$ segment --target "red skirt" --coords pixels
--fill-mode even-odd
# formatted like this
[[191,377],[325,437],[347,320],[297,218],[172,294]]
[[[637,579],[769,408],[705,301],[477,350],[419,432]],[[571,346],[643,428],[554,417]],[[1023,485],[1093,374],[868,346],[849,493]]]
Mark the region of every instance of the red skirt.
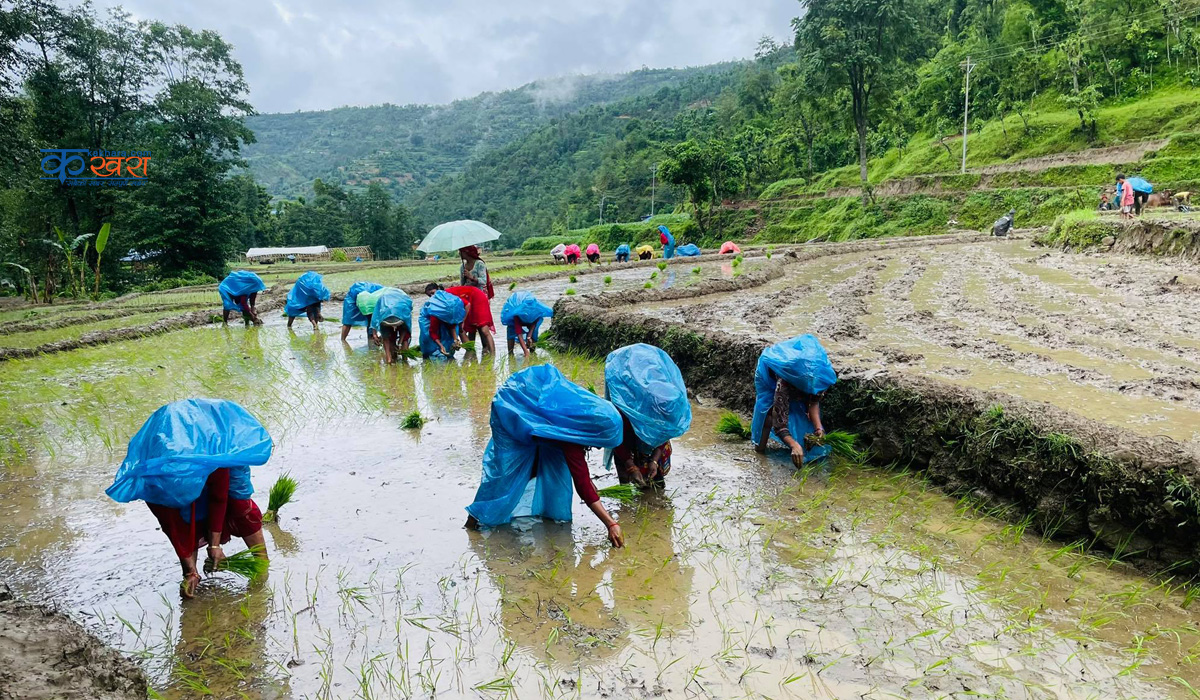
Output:
[[[206,518],[192,523],[186,522],[177,508],[147,503],[150,509],[159,521],[162,531],[167,535],[180,559],[189,559],[200,548],[207,545],[209,526]],[[240,500],[231,498],[228,502],[224,526],[221,531],[221,545],[227,544],[233,536],[246,537],[254,534],[262,529],[262,515],[256,503],[251,499]]]
[[494,333],[495,327],[487,293],[477,287],[469,286],[448,287],[446,291],[461,299],[465,304],[469,305],[469,310],[462,324],[462,331],[469,333],[483,327],[488,327]]

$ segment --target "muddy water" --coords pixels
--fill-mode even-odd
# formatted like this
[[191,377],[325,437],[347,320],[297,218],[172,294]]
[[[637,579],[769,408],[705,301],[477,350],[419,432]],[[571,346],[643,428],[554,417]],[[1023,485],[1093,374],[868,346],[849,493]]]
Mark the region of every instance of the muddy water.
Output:
[[726,318],[735,331],[751,331],[771,342],[811,331],[838,355],[933,375],[975,388],[994,389],[1052,404],[1143,433],[1167,435],[1195,446],[1200,435],[1200,385],[1194,380],[1200,363],[1200,288],[1188,282],[1200,272],[1195,264],[1182,261],[1048,252],[1017,240],[830,256],[791,267],[785,277],[737,294],[697,297],[679,305],[645,305],[636,312],[691,324],[706,318]]
[[[1193,661],[1200,639],[1180,592],[1122,568],[1024,537],[1021,530],[930,490],[913,477],[846,466],[797,473],[779,454],[760,459],[747,445],[714,439],[715,407],[697,404],[692,432],[677,442],[670,488],[632,505],[609,504],[625,531],[629,547],[616,552],[606,544],[604,528],[578,503],[573,524],[529,522],[478,534],[462,530],[463,510],[477,484],[491,395],[508,374],[531,362],[553,362],[578,383],[603,386],[601,366],[575,357],[472,359],[382,367],[359,329],[344,346],[333,332],[287,331],[276,318],[263,328],[203,328],[0,366],[0,434],[6,447],[0,490],[0,577],[31,597],[54,602],[144,664],[161,696],[279,698],[432,696],[623,697],[706,694],[849,698],[1001,694],[1008,697],[1188,697],[1185,684],[1200,687]],[[207,579],[194,602],[177,598],[178,565],[145,506],[114,504],[103,495],[128,440],[148,413],[166,401],[198,394],[239,400],[264,421],[277,442],[272,460],[253,472],[260,504],[276,475],[287,470],[301,482],[295,499],[267,529],[273,567],[268,580],[250,586],[226,573]],[[421,431],[402,430],[399,419],[414,408],[432,419]],[[589,458],[599,486],[614,483],[594,453]]]

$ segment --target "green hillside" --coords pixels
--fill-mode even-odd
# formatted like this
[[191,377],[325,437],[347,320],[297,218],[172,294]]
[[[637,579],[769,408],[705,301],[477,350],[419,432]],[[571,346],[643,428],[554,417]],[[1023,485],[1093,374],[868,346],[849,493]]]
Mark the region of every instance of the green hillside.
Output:
[[534,82],[514,90],[481,95],[442,106],[427,105],[348,107],[324,111],[255,115],[245,120],[257,140],[243,150],[251,175],[275,197],[309,196],[315,179],[359,190],[376,181],[394,196],[404,196],[446,176],[460,172],[473,157],[499,148],[555,119],[587,107],[654,93],[698,76],[719,75],[736,69],[737,63],[681,69],[645,69],[622,75],[575,76]]

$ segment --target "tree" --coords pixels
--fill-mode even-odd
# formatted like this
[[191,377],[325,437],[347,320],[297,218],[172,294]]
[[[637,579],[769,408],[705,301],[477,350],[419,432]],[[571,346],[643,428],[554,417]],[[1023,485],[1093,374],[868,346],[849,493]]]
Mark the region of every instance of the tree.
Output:
[[908,0],[801,0],[807,14],[794,20],[797,49],[825,70],[830,78],[838,81],[850,92],[853,118],[858,144],[858,156],[864,203],[868,197],[868,158],[867,137],[870,126],[872,100],[889,90],[896,79],[898,59],[903,56],[916,31],[916,24],[907,7]]
[[724,197],[736,193],[740,188],[744,170],[744,164],[723,141],[715,140],[702,144],[691,140],[666,148],[667,157],[660,164],[659,173],[664,182],[685,187],[697,223],[702,230],[706,230],[706,217],[701,206],[708,203],[707,217],[711,217],[713,206]]

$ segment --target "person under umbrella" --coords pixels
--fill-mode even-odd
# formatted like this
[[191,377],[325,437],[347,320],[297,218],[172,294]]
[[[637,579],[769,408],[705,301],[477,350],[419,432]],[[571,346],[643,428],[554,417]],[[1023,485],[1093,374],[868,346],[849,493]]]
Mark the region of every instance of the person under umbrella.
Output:
[[479,248],[474,245],[461,247],[458,251],[462,260],[460,271],[460,286],[473,286],[485,292],[488,299],[495,298],[494,290],[490,278],[490,274],[480,256]]

